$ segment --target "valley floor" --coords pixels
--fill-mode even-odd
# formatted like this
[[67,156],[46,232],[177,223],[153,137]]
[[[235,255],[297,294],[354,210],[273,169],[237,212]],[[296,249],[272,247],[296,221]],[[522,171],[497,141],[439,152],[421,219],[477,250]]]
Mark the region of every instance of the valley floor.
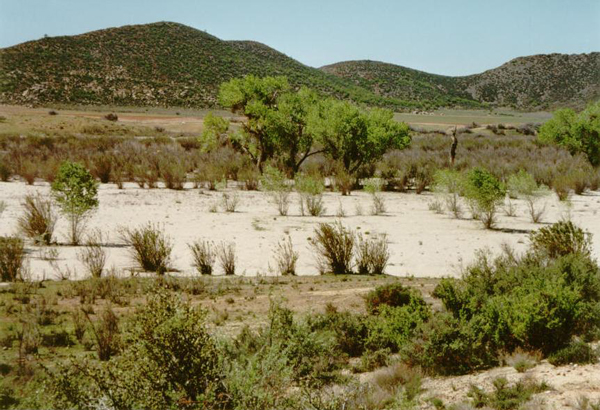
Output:
[[[427,207],[437,197],[430,193],[384,193],[386,213],[378,216],[371,215],[372,198],[364,192],[353,192],[351,197],[329,192],[324,194],[325,216],[319,217],[300,216],[297,194],[292,194],[289,216],[280,216],[266,193],[255,191],[245,191],[229,188],[225,192],[239,197],[239,204],[235,213],[224,213],[219,205],[224,192],[193,189],[178,191],[162,189],[140,189],[132,183],[120,190],[111,184],[102,184],[99,191],[100,206],[90,219],[87,228],[102,230],[109,253],[107,267],[118,276],[128,276],[136,269],[119,237],[119,228],[134,228],[149,222],[157,224],[170,236],[174,246],[172,260],[176,275],[195,275],[188,244],[198,239],[235,243],[237,259],[237,274],[245,276],[275,275],[274,251],[278,243],[290,235],[295,251],[299,252],[298,275],[315,275],[319,273],[310,240],[318,223],[339,220],[346,226],[366,235],[387,235],[391,256],[387,273],[394,276],[435,277],[460,277],[461,268],[473,261],[477,250],[488,249],[496,254],[506,244],[521,252],[527,247],[529,232],[567,217],[592,234],[594,257],[600,258],[600,229],[600,192],[591,192],[571,198],[570,205],[557,201],[552,193],[540,201],[546,209],[542,224],[531,224],[524,203],[515,199],[517,215],[509,218],[500,210],[496,230],[484,230],[479,222],[471,219],[465,204],[463,219],[456,219],[448,213],[436,214]],[[77,257],[79,248],[67,245],[67,222],[60,218],[55,236],[60,246],[51,247],[58,252],[58,260],[48,261],[48,247],[28,246],[31,277],[36,280],[62,278],[81,279],[87,276]],[[27,193],[49,193],[49,187],[45,182],[30,186],[20,182],[0,183],[0,200],[8,205],[0,220],[0,235],[17,234],[17,219],[22,214],[21,203]],[[210,212],[216,205],[218,212]],[[345,216],[339,218],[342,209]]]

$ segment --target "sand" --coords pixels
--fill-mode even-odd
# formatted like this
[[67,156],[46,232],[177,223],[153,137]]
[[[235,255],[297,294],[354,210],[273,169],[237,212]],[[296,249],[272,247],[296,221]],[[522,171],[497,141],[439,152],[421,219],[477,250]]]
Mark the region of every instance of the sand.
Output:
[[[172,258],[176,274],[195,275],[188,244],[197,239],[208,239],[218,243],[229,241],[235,242],[239,275],[275,275],[274,250],[279,242],[289,234],[295,248],[299,253],[298,273],[302,275],[317,275],[318,271],[310,240],[318,223],[341,220],[344,225],[366,235],[384,234],[388,237],[391,255],[387,273],[398,276],[433,277],[460,276],[461,268],[473,261],[477,250],[486,249],[498,254],[505,243],[522,252],[528,246],[528,232],[570,215],[573,221],[593,234],[595,238],[600,238],[600,191],[572,197],[570,210],[549,194],[544,200],[546,211],[542,225],[529,222],[524,202],[516,201],[517,217],[509,217],[500,212],[497,230],[484,230],[480,222],[470,219],[455,219],[448,214],[437,214],[428,209],[428,203],[436,198],[432,193],[383,193],[388,212],[379,216],[371,215],[371,197],[361,191],[345,197],[337,193],[325,193],[326,214],[322,217],[300,216],[297,196],[293,193],[289,216],[280,216],[266,193],[253,191],[245,191],[229,188],[226,192],[239,194],[240,203],[236,213],[210,212],[211,204],[220,201],[223,193],[194,189],[179,191],[163,189],[140,189],[134,184],[127,184],[121,191],[113,184],[101,184],[99,191],[100,205],[88,221],[88,229],[100,229],[104,233],[109,254],[107,268],[119,275],[129,275],[136,267],[117,232],[123,227],[133,228],[148,222],[159,224],[170,237],[174,246]],[[49,247],[38,247],[28,242],[28,262],[32,279],[58,279],[65,275],[71,279],[81,279],[88,275],[76,256],[81,248],[66,245],[68,228],[66,218],[60,218],[55,235],[59,245],[53,247],[59,254],[57,261],[44,260]],[[0,235],[17,234],[17,219],[22,212],[20,204],[27,193],[49,194],[49,184],[40,182],[32,187],[20,182],[0,183],[0,201],[6,202],[7,208],[0,218]],[[600,240],[595,240],[593,247],[594,257],[600,258]],[[345,217],[337,218],[340,206],[344,209]]]

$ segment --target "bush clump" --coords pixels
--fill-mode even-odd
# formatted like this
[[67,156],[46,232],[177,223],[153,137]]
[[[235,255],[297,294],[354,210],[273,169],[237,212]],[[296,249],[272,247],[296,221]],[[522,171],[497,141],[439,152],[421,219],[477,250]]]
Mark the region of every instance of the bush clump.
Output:
[[352,273],[352,260],[355,241],[355,237],[354,233],[346,228],[339,222],[333,223],[320,223],[314,232],[316,234],[311,243],[317,253],[317,261],[321,273],[346,274]]
[[[470,372],[475,369],[498,365],[501,352],[512,352],[519,348],[528,351],[538,351],[547,356],[567,346],[574,337],[595,335],[600,329],[600,268],[586,253],[575,251],[555,254],[551,258],[545,249],[533,245],[522,257],[509,252],[494,259],[484,252],[480,253],[476,262],[465,271],[461,280],[443,279],[434,292],[434,296],[440,299],[449,313],[436,316],[422,328],[408,355],[415,363],[437,372],[449,374]],[[568,235],[561,238],[567,244],[572,241]]]
[[537,231],[530,234],[531,247],[537,252],[541,252],[546,253],[549,257],[554,258],[571,254],[581,255],[587,257],[591,254],[591,234],[584,231],[575,225],[570,221],[560,221],[550,226],[541,228]]
[[393,284],[383,285],[378,287],[368,293],[365,297],[365,303],[367,310],[370,314],[377,314],[381,306],[385,305],[391,307],[399,307],[411,304],[421,305],[426,306],[425,302],[419,292],[404,286],[400,283],[391,283]]
[[170,238],[164,234],[160,227],[151,223],[148,223],[136,229],[123,228],[120,233],[123,241],[132,248],[131,256],[141,269],[148,272],[155,272],[161,275],[167,272],[170,268],[171,263],[170,258],[173,247]]
[[490,229],[494,227],[495,223],[495,216],[497,211],[497,207],[504,197],[506,193],[505,187],[499,180],[488,171],[481,169],[475,168],[468,173],[465,183],[465,196],[470,202],[475,214],[476,218],[481,220],[486,229]]
[[387,237],[384,235],[366,238],[359,234],[356,250],[356,265],[358,274],[371,274],[375,275],[384,274],[390,255]]
[[39,195],[27,195],[23,204],[24,209],[24,213],[18,220],[18,226],[20,231],[26,236],[33,239],[37,243],[48,245],[52,242],[53,234],[57,219],[57,217],[53,210],[51,201]]
[[4,282],[13,282],[22,279],[23,264],[25,256],[24,244],[22,239],[15,237],[10,237],[0,236],[0,279]]
[[193,265],[196,269],[201,275],[211,275],[213,272],[213,267],[215,262],[216,256],[214,249],[214,243],[206,240],[199,240],[188,246],[192,252],[193,258]]
[[598,360],[598,352],[593,349],[589,344],[581,340],[574,340],[567,346],[551,354],[548,359],[549,363],[556,366],[566,365],[574,363],[577,364],[585,364],[596,363]]

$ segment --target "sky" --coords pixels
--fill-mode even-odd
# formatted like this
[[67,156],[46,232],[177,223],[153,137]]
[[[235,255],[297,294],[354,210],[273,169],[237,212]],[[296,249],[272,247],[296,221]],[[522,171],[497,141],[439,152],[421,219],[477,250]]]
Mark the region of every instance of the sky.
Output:
[[245,0],[24,0],[0,0],[0,47],[6,47],[45,36],[72,35],[109,27],[165,21],[182,23],[207,32],[225,40],[252,40],[264,43],[307,65],[315,67],[347,60],[378,60],[443,75],[468,75],[491,69],[519,56],[550,53],[582,53],[600,50],[600,0],[343,0]]

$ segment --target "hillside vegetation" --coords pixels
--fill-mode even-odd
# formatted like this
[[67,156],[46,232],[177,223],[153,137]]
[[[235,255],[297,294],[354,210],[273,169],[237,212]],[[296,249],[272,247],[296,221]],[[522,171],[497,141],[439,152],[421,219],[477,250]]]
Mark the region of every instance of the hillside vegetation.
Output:
[[582,107],[588,102],[600,98],[600,52],[586,54],[572,55],[559,54],[539,55],[516,58],[497,68],[473,75],[461,77],[452,77],[431,74],[396,65],[373,61],[354,61],[342,62],[320,68],[324,71],[351,81],[356,85],[370,90],[382,97],[420,101],[432,101],[437,105],[444,106],[462,104],[475,100],[481,103],[525,109],[545,109],[565,106]]
[[395,65],[369,61],[342,62],[318,69],[307,66],[263,44],[251,41],[225,41],[199,30],[176,23],[161,22],[150,24],[118,27],[72,36],[50,37],[0,49],[0,103],[38,105],[54,103],[88,105],[211,107],[217,105],[218,86],[224,82],[250,74],[257,76],[286,76],[294,87],[307,86],[324,94],[366,105],[391,108],[396,110],[437,108],[442,106],[479,108],[489,105],[511,106],[521,109],[552,108],[558,106],[580,106],[600,96],[600,53],[576,55],[546,55],[517,58],[498,68],[467,77],[451,77],[431,74]]
[[411,104],[378,96],[368,90],[354,86],[348,81],[307,66],[263,44],[247,41],[224,41],[202,31],[176,23],[161,22],[152,24],[120,27],[92,32],[76,36],[45,38],[0,50],[0,101],[7,103],[28,104],[60,103],[75,104],[146,106],[209,107],[215,105],[219,85],[223,82],[250,74],[258,76],[285,75],[294,86],[306,85],[325,94],[366,104],[397,108]]

